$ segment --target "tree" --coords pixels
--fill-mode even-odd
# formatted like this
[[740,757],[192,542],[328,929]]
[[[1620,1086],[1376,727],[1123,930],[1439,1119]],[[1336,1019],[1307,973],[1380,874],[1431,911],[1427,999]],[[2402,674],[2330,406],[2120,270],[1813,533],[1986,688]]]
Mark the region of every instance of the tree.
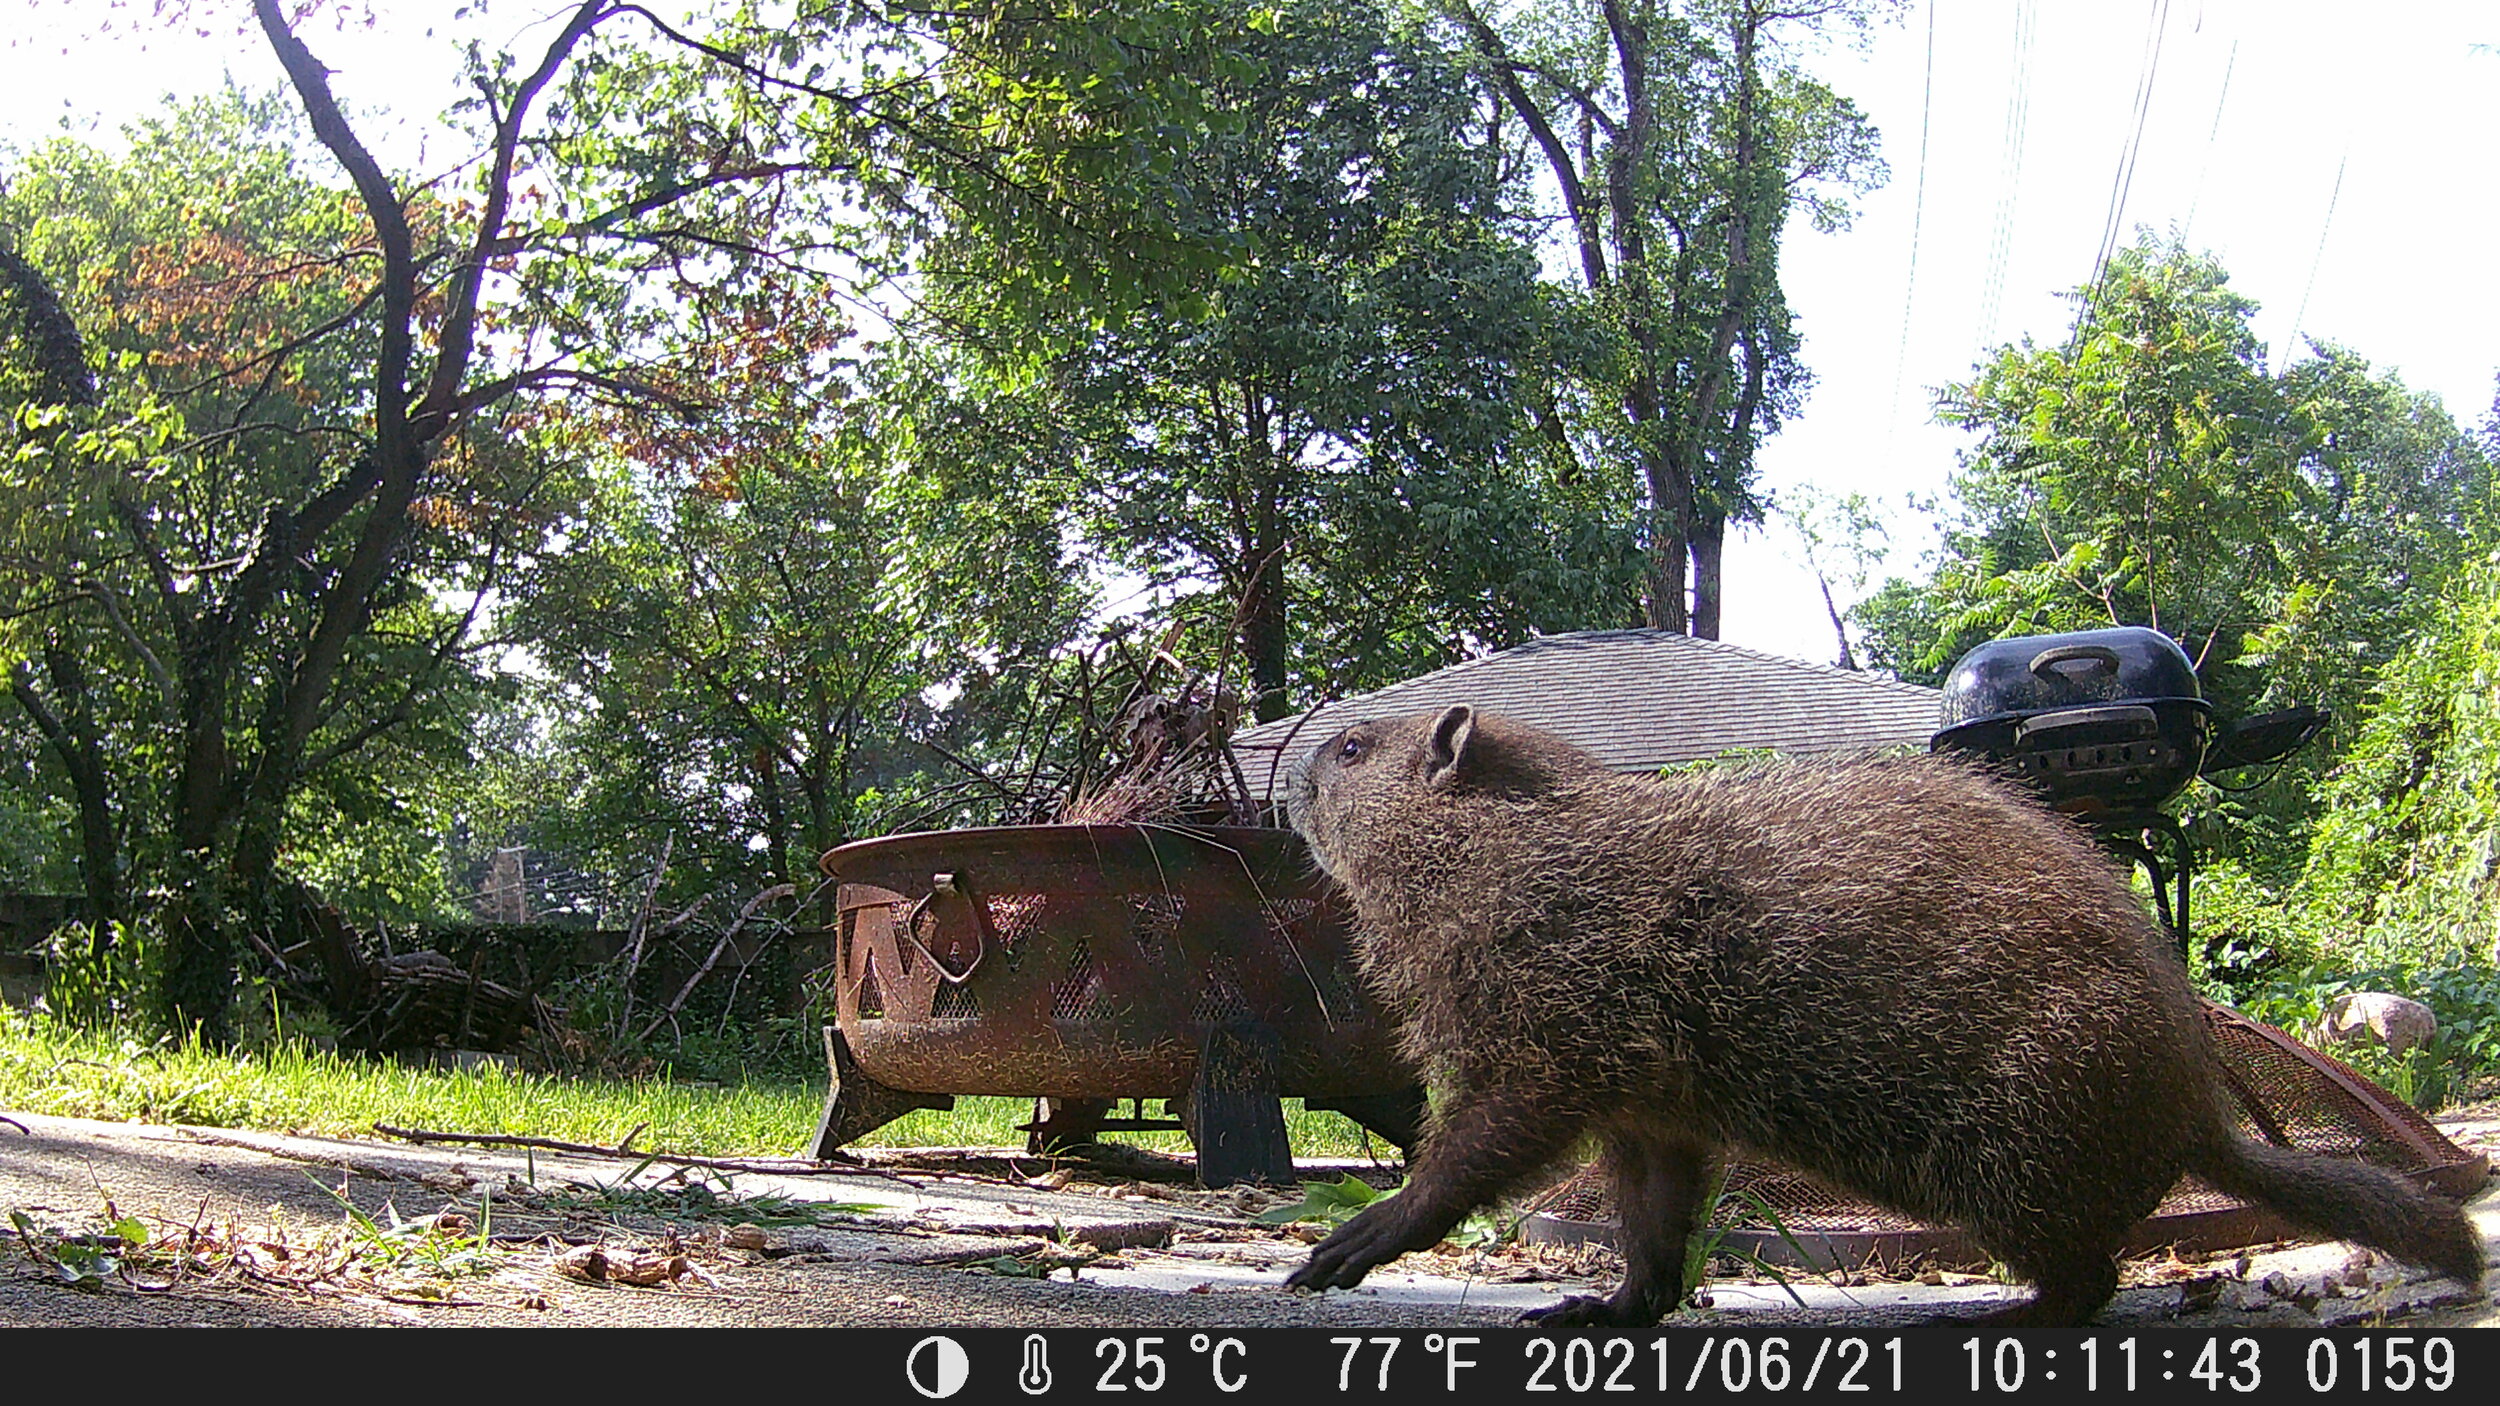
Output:
[[[479,604],[515,555],[553,544],[533,495],[564,463],[589,403],[663,419],[701,415],[723,370],[768,362],[785,348],[684,308],[726,310],[775,278],[875,277],[935,221],[1035,220],[1123,251],[1120,257],[1027,270],[1017,287],[1037,305],[1146,284],[1178,249],[1158,187],[1134,180],[1136,146],[1192,129],[1152,45],[1170,17],[1147,5],[1096,31],[1056,12],[1005,5],[938,11],[810,4],[773,18],[739,7],[701,34],[616,0],[580,0],[527,59],[472,50],[479,159],[452,194],[387,174],[358,135],[289,8],[253,0],[250,21],[278,56],[316,144],[346,179],[343,191],[298,176],[286,148],[261,139],[233,154],[252,179],[165,204],[172,229],[132,248],[84,223],[82,186],[55,182],[28,259],[37,265],[92,232],[118,261],[95,316],[130,328],[89,341],[116,350],[102,405],[23,415],[5,511],[46,547],[12,576],[14,618],[51,622],[36,654],[70,660],[67,674],[16,670],[12,687],[51,710],[64,760],[89,754],[81,720],[113,705],[147,716],[118,809],[160,834],[169,1015],[221,1038],[239,942],[277,920],[292,803],[307,781],[382,737],[413,730],[473,644]],[[90,853],[117,822],[81,803]],[[1126,61],[1099,83],[1105,43]]]
[[[1498,152],[1487,144],[1452,54],[1366,5],[1283,6],[1207,96],[1235,117],[1170,172],[1200,241],[1243,245],[1245,260],[1108,323],[1060,331],[1038,375],[1010,361],[995,405],[1016,398],[1053,407],[1039,425],[1068,465],[1056,484],[1075,531],[1117,567],[1179,592],[1174,609],[1201,622],[1199,658],[1229,660],[1260,718],[1279,717],[1304,697],[1375,685],[1541,629],[1578,627],[1628,594],[1620,537],[1548,486],[1513,392],[1534,365],[1574,353],[1534,273],[1531,229],[1508,208]],[[1011,254],[966,240],[942,247],[940,305],[1011,348],[1029,344],[1014,308],[999,309],[982,271]]]
[[[318,353],[271,363],[249,357],[282,317],[338,320],[355,301],[343,288],[353,221],[338,196],[303,180],[272,136],[275,106],[226,99],[141,128],[123,163],[66,143],[41,150],[16,173],[1,222],[21,229],[28,277],[44,264],[87,310],[88,338],[62,302],[46,320],[54,367],[76,366],[77,394],[38,395],[22,403],[1,508],[17,551],[6,581],[21,655],[10,680],[18,705],[58,758],[75,797],[82,876],[100,937],[124,914],[129,881],[149,860],[198,837],[204,813],[225,800],[223,697],[234,672],[268,667],[219,598],[221,587],[248,579],[249,611],[287,614],[301,601],[282,579],[291,564],[242,550],[266,500],[300,495],[318,471],[321,438],[334,429],[310,402],[350,391],[337,358]],[[111,374],[97,384],[88,343]]]
[[2151,625],[2175,635],[2211,672],[2254,651],[2279,670],[2289,654],[2339,660],[2344,679],[2302,678],[2349,697],[2350,676],[2383,664],[2462,554],[2490,482],[2488,461],[2437,404],[2344,350],[2321,344],[2277,378],[2248,326],[2256,305],[2233,291],[2214,260],[2149,239],[2117,256],[2094,286],[2077,292],[2078,325],[2064,344],[2003,349],[1940,398],[1940,417],[1979,436],[1954,483],[1958,511],[1933,579],[1876,607],[1883,664],[1932,677],[1976,637],[2122,623]]
[[1778,242],[1790,213],[1802,204],[1820,228],[1846,219],[1840,196],[1880,179],[1872,130],[1854,106],[1803,74],[1783,52],[1788,37],[1865,24],[1873,7],[1850,0],[1699,0],[1601,0],[1496,13],[1472,0],[1444,0],[1448,19],[1463,32],[1499,120],[1515,123],[1559,194],[1570,253],[1589,312],[1611,344],[1600,370],[1550,387],[1538,406],[1543,430],[1624,490],[1635,511],[1645,564],[1639,611],[1647,625],[1717,638],[1722,608],[1721,563],[1726,525],[1756,519],[1754,448],[1798,404],[1809,382],[1777,273]]
[[1836,576],[1845,595],[1856,596],[1883,555],[1887,531],[1873,503],[1861,493],[1835,495],[1810,485],[1784,496],[1776,511],[1794,533],[1804,564],[1815,577],[1835,634],[1835,667],[1854,672],[1860,668],[1848,632],[1846,618],[1832,590]]
[[[923,497],[922,461],[950,457],[943,391],[921,397],[875,379],[901,373],[884,364],[858,370],[874,390],[827,397],[824,381],[758,385],[692,459],[609,465],[570,519],[568,550],[542,558],[516,584],[507,628],[551,674],[565,701],[548,742],[576,755],[559,764],[575,787],[554,816],[530,822],[555,848],[620,864],[664,831],[676,834],[689,883],[712,888],[732,876],[809,885],[816,856],[876,823],[859,809],[863,793],[908,790],[913,776],[943,763],[920,740],[938,729],[930,692],[963,689],[983,669],[1036,667],[1071,629],[1081,598],[1046,518],[1037,533],[1004,495],[958,504]],[[797,301],[784,311],[798,321],[813,310]]]
[[[2490,461],[2436,403],[2342,349],[2322,344],[2277,376],[2248,326],[2255,309],[2211,258],[2147,236],[2077,294],[2077,325],[2064,343],[2003,348],[1940,397],[1940,416],[1978,436],[1954,481],[1956,515],[1945,526],[1943,551],[1925,583],[1893,582],[1858,610],[1874,661],[1907,677],[1934,680],[1973,643],[2003,635],[2125,624],[2154,626],[2181,640],[2218,712],[2230,717],[2292,702],[2330,705],[2350,724],[2372,680],[2436,612],[2440,589],[2467,554],[2491,487]],[[2277,787],[2273,824],[2297,828],[2299,802]],[[2286,831],[2261,841],[2280,860],[2292,839]]]

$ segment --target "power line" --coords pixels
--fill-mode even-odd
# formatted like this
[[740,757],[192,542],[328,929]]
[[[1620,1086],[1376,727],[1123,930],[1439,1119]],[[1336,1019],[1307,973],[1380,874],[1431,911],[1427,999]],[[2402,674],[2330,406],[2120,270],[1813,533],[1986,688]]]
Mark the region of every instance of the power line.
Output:
[[2298,332],[2303,320],[2340,196],[2340,190],[2349,154],[2349,147],[2339,160],[2337,173],[2307,279],[2286,339],[2282,361],[2275,370],[2278,376],[2287,365],[2298,340]]
[[[2087,298],[2097,289],[2107,265],[2114,254],[2150,108],[2166,26],[2169,0],[2155,0],[2149,15],[2145,57],[2140,63],[2131,136],[2123,145],[2113,181],[2102,234],[2087,287]],[[2089,305],[2075,323],[2075,335],[2079,337],[2092,311]]]
[[2218,134],[2236,65],[2236,55],[2239,42],[2235,36],[2231,49],[2215,106],[2214,115],[2181,234],[2183,243],[2192,231],[2203,185],[2209,172],[2212,153]]
[[1983,285],[1979,326],[1979,344],[1985,347],[1996,339],[2020,191],[2023,161],[2026,148],[2031,60],[2037,33],[2037,0],[2021,0],[2014,13],[2014,51],[2000,166],[2003,181],[1994,215],[1988,270]]
[[1927,0],[1927,41],[1917,179],[1907,273],[1887,435],[1898,425],[1901,389],[1906,360],[1923,216],[1935,62],[1936,12],[1935,0]]
[[2125,205],[2131,192],[2132,180],[2140,156],[2142,139],[2153,95],[2166,28],[2169,0],[2157,0],[2148,27],[2148,56],[2142,65],[2134,109],[2133,129],[2114,177],[2111,201],[2106,218],[2101,247],[2095,265],[2095,278],[2112,256],[2123,224]]

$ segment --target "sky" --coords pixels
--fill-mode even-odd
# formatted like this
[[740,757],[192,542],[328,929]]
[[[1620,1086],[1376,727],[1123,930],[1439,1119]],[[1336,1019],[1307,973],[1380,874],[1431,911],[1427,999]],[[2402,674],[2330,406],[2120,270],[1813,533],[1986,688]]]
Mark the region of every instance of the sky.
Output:
[[[2395,1],[2365,6],[2271,0],[1942,0],[1912,5],[1862,51],[1830,49],[1808,65],[1873,119],[1892,175],[1843,234],[1789,233],[1781,270],[1818,384],[1802,415],[1759,451],[1763,482],[1775,497],[1805,485],[1902,501],[1944,490],[1967,435],[1932,424],[1932,389],[1967,378],[1988,347],[2061,338],[2072,323],[2071,291],[2089,279],[2121,184],[2120,241],[2146,226],[2218,256],[2238,291],[2262,305],[2253,325],[2278,370],[2308,336],[2335,340],[2442,400],[2463,425],[2485,423],[2500,366],[2500,194],[2491,147],[2500,126],[2500,5]],[[1820,597],[1791,544],[1776,532],[1741,536],[1728,550],[1725,639],[1829,663],[1836,649]],[[1889,569],[1911,574],[1936,542],[1931,520],[1895,511]]]
[[[2262,305],[2255,326],[2279,368],[2307,336],[2335,340],[2441,398],[2462,424],[2479,427],[2491,412],[2500,364],[2500,192],[2490,144],[2500,129],[2500,7],[2483,0],[2384,0],[2369,7],[2299,0],[1912,0],[1862,45],[1826,44],[1800,56],[1825,83],[1858,103],[1880,132],[1889,182],[1860,199],[1850,228],[1830,234],[1791,228],[1781,270],[1817,384],[1803,411],[1759,452],[1763,483],[1775,501],[1811,490],[1867,494],[1889,511],[1887,571],[1916,572],[1936,533],[1907,501],[1944,492],[1965,436],[1931,423],[1933,389],[1966,377],[1991,346],[2062,337],[2072,318],[2066,294],[2089,278],[2107,232],[2173,231],[2221,260],[2239,291]],[[150,0],[0,0],[20,9],[0,40],[0,140],[23,146],[61,131],[104,139],[169,95],[208,92],[225,79],[272,88],[281,78],[261,39],[205,0],[192,23],[165,25]],[[304,32],[388,164],[437,171],[468,154],[433,123],[457,76],[454,31],[506,43],[565,7],[552,0],[388,0],[373,27],[313,25]],[[1836,647],[1815,580],[1777,524],[1737,535],[1728,548],[1724,638],[1769,652],[1830,662]]]

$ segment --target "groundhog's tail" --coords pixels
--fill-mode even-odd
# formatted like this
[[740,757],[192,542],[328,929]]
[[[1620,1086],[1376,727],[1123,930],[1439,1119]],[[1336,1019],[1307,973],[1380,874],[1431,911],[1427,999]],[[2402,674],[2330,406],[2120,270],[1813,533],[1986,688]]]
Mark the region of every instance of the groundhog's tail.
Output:
[[2481,1285],[2486,1264],[2482,1240],[2459,1207],[2392,1173],[2363,1163],[2231,1137],[2193,1170],[2232,1195],[2266,1204],[2309,1231],[2369,1246],[2401,1260],[2438,1271],[2472,1287]]

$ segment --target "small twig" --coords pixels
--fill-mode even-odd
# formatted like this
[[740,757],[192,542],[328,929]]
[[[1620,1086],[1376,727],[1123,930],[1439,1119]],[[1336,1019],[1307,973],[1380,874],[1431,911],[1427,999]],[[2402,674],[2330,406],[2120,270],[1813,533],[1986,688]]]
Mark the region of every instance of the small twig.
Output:
[[278,976],[283,979],[293,979],[296,974],[280,953],[259,935],[248,928],[243,928],[243,934],[250,946],[270,962],[277,970]]
[[[647,1152],[647,1160],[703,1169],[798,1175],[831,1174],[876,1176],[918,1189],[926,1184],[887,1170],[867,1166],[848,1156],[829,1159],[720,1158]],[[589,1145],[527,1135],[445,1132],[405,1128],[378,1122],[373,1125],[376,1133],[421,1144],[455,1142],[489,1146],[522,1147],[605,1157],[623,1156],[621,1147]]]
[[627,1133],[613,1149],[613,1154],[620,1157],[629,1155],[632,1144],[649,1126],[647,1119]]
[[31,1131],[24,1125],[5,1115],[0,1115],[0,1123],[15,1129],[23,1135],[31,1136]]
[[627,1027],[633,1007],[633,981],[643,960],[651,909],[673,850],[673,831],[664,837],[663,847],[640,905],[632,921],[628,957],[624,973],[622,1002],[615,1031],[621,1036]]

